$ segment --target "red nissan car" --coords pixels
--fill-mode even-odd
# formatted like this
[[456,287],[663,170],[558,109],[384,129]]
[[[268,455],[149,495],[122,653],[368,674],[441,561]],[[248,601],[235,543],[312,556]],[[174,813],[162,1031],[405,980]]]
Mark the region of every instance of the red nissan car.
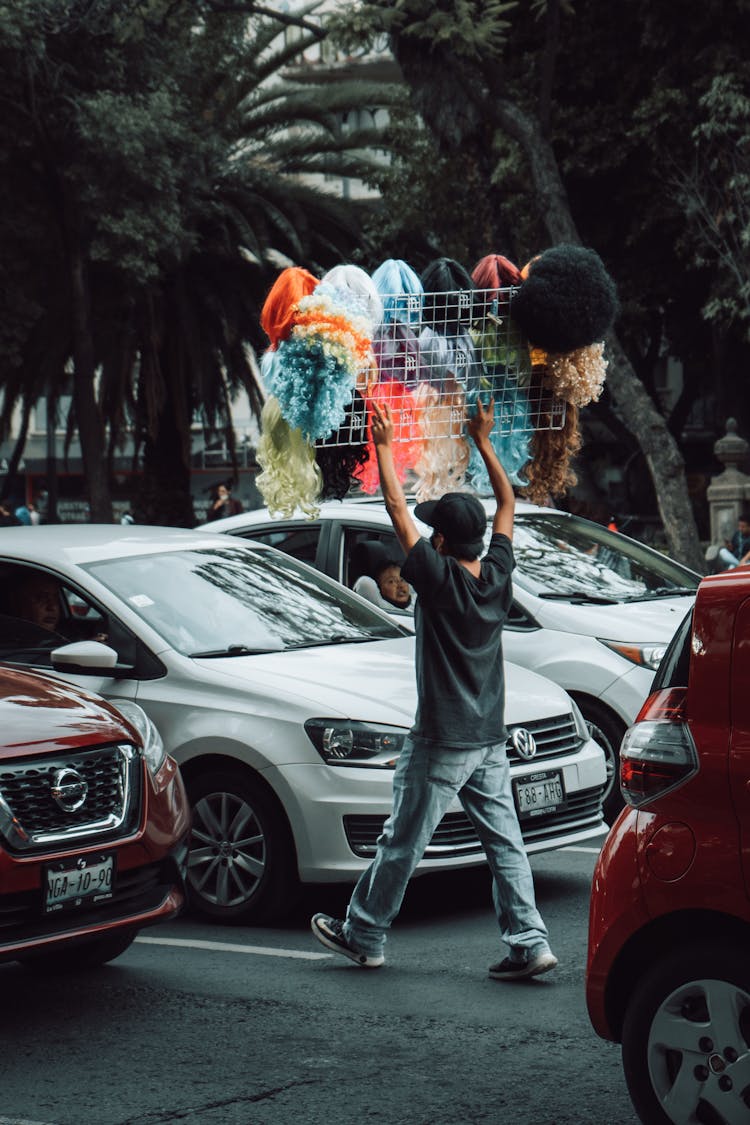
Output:
[[0,666],[0,961],[19,961],[45,969],[85,968],[111,960],[127,949],[141,927],[172,917],[181,909],[190,824],[187,800],[175,762],[166,755],[158,733],[139,706],[128,702],[116,710],[103,700],[50,677]]
[[724,1125],[750,1121],[750,568],[739,568],[701,581],[693,610],[679,628],[662,661],[650,696],[621,745],[621,787],[628,806],[615,822],[599,858],[592,883],[586,999],[593,1026],[602,1037],[621,1042],[624,1070],[633,1103],[642,1121],[656,1125]]

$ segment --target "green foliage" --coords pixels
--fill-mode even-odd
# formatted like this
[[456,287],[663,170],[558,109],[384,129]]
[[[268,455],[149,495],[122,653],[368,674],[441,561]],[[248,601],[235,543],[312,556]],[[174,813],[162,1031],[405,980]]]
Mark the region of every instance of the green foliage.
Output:
[[[301,183],[297,173],[370,174],[375,162],[369,149],[378,132],[340,127],[345,112],[398,102],[402,91],[357,82],[327,82],[315,71],[299,66],[300,82],[288,79],[300,53],[324,34],[306,21],[318,5],[302,10],[299,31],[285,36],[286,22],[254,14],[255,4],[191,0],[0,0],[0,236],[4,249],[0,285],[13,294],[6,306],[12,319],[0,331],[0,384],[4,387],[2,428],[17,401],[63,384],[73,338],[70,272],[74,254],[83,260],[86,308],[77,312],[89,321],[100,408],[109,422],[110,455],[131,425],[154,448],[166,414],[178,423],[177,458],[187,472],[192,414],[199,408],[206,425],[231,436],[231,399],[242,386],[259,403],[249,349],[264,347],[258,323],[260,306],[283,257],[316,270],[351,256],[359,237],[358,209],[322,189],[309,174]],[[43,364],[36,343],[42,336],[48,344]]]
[[370,46],[380,36],[411,39],[430,53],[448,46],[456,56],[470,62],[497,59],[503,53],[511,23],[505,17],[517,7],[517,0],[409,0],[364,0],[343,14],[332,18],[328,26],[332,36],[348,51]]
[[707,319],[720,323],[739,324],[750,341],[750,98],[742,87],[737,73],[724,73],[714,77],[708,89],[699,100],[700,118],[692,132],[694,147],[693,160],[689,169],[677,171],[673,178],[675,197],[683,208],[688,221],[689,249],[697,266],[716,267],[717,274],[713,291],[703,310]]

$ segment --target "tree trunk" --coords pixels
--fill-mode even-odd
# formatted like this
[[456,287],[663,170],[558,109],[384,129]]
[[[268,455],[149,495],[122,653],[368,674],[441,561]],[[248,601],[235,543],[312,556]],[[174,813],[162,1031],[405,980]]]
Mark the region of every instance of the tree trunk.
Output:
[[74,364],[73,401],[89,498],[90,518],[93,523],[113,523],[113,510],[106,468],[104,426],[96,396],[94,351],[91,329],[89,292],[85,263],[79,246],[71,247],[70,255]]
[[[613,333],[608,342],[611,359],[607,379],[615,412],[642,449],[652,478],[660,514],[671,553],[677,560],[701,573],[705,572],[705,563],[687,487],[684,460],[663,416],[659,412],[635,371],[617,337]],[[508,100],[501,99],[494,103],[498,125],[517,140],[528,159],[538,202],[553,244],[563,242],[581,245],[581,240],[571,214],[568,199],[551,146],[543,136],[539,123]]]
[[[0,502],[9,499],[15,499],[16,493],[16,483],[18,467],[22,458],[27,440],[32,404],[31,399],[25,398],[23,404],[21,423],[16,441],[10,459],[0,495]],[[25,497],[25,483],[22,490]]]

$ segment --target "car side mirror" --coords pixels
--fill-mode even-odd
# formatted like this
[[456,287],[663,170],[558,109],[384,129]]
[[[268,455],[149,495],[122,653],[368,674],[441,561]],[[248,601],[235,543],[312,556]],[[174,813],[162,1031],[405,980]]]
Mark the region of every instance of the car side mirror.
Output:
[[99,674],[113,674],[118,661],[118,653],[111,647],[101,642],[88,640],[76,642],[64,645],[52,651],[51,656],[52,667],[57,671],[92,675]]

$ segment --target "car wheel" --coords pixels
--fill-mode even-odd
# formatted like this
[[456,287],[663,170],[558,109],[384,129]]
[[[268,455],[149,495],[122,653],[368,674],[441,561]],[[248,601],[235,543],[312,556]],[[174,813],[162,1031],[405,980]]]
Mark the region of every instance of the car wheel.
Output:
[[633,1104],[645,1125],[683,1125],[687,1122],[721,1125],[750,1120],[750,972],[745,951],[733,946],[712,947],[708,941],[702,946],[672,953],[652,967],[637,988],[627,1010],[623,1028],[622,1052],[625,1075]]
[[286,913],[294,900],[297,882],[293,851],[282,817],[260,784],[249,775],[229,772],[201,775],[187,786],[193,813],[193,823],[187,878],[189,900],[194,909],[215,920],[225,923],[260,923],[278,919]]
[[134,929],[127,929],[66,948],[62,947],[56,951],[34,954],[18,959],[28,969],[49,974],[90,969],[96,968],[117,958],[128,949],[133,942],[138,931]]
[[605,753],[606,781],[603,796],[603,812],[606,821],[610,826],[624,805],[619,783],[619,748],[626,729],[625,724],[608,709],[594,701],[584,700],[577,700],[592,738],[601,746]]

